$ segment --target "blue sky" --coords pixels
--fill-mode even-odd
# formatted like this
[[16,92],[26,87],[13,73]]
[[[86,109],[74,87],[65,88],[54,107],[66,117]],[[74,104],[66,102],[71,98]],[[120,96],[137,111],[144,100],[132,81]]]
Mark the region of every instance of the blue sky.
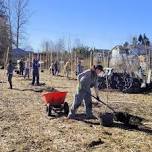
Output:
[[152,36],[152,0],[30,0],[29,7],[30,11],[34,13],[29,20],[27,27],[28,39],[29,44],[35,49],[39,49],[40,45],[43,40],[56,40],[60,38],[65,38],[65,42],[69,37],[73,43],[75,39],[80,39],[82,43],[91,47],[110,49],[117,44],[121,44],[125,41],[131,41],[131,39],[134,35],[138,35],[140,33],[145,33],[151,40]]

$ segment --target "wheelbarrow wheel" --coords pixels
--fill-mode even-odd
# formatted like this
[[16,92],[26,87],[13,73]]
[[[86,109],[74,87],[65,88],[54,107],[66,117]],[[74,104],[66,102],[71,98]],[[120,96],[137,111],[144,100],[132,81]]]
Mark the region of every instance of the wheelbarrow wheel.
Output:
[[64,112],[66,116],[68,115],[69,111],[69,106],[67,102],[65,102],[64,105],[63,109],[64,107]]
[[51,116],[52,110],[52,106],[50,105],[48,105],[46,109],[48,117],[49,116]]

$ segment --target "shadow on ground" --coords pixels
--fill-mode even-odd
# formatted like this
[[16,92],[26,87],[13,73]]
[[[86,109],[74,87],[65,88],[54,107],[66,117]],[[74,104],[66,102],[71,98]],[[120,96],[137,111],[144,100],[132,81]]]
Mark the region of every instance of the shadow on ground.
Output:
[[[118,122],[114,122],[112,126],[108,127],[109,128],[118,128],[130,131],[139,131],[145,133],[149,135],[152,135],[152,128],[146,126],[141,124],[140,126],[127,126],[123,124]],[[101,125],[100,122],[101,121],[97,119],[99,118],[91,119],[86,119],[84,114],[77,114],[75,120],[77,121],[81,121],[89,125],[99,125],[97,126]]]

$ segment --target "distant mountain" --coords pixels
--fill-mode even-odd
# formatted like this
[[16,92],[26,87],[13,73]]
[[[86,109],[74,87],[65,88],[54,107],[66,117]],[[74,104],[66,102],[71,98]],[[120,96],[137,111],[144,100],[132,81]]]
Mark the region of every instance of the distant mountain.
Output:
[[26,51],[22,49],[18,48],[14,49],[11,51],[12,60],[14,61],[22,58],[28,57],[26,56],[30,55],[28,54],[32,52],[30,51]]

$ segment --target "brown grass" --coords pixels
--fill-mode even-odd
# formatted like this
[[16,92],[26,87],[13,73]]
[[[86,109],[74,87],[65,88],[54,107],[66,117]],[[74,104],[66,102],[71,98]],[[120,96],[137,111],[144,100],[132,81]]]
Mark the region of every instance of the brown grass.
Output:
[[[140,94],[136,95],[123,94],[119,92],[101,92],[100,96],[103,101],[107,102],[107,95],[108,97],[108,103],[116,109],[119,110],[125,110],[133,114],[144,117],[146,119],[145,124],[148,127],[144,127],[138,130],[130,130],[119,125],[114,127],[107,128],[100,125],[98,120],[90,120],[80,121],[68,120],[65,116],[56,118],[47,116],[45,110],[45,106],[41,98],[41,94],[36,92],[28,91],[22,91],[22,89],[29,88],[33,88],[29,85],[30,81],[25,80],[21,77],[15,76],[13,79],[14,87],[15,89],[11,90],[7,89],[9,84],[4,84],[3,91],[1,85],[0,96],[0,152],[67,152],[82,151],[105,152],[150,152],[152,148],[152,130],[149,128],[152,128],[152,95],[144,95]],[[41,73],[41,81],[45,82],[47,86],[51,86],[61,91],[68,91],[68,94],[66,100],[71,105],[77,82],[73,80],[68,80],[63,77],[50,77],[46,71],[45,73]],[[95,116],[100,112],[107,110],[104,106],[99,104],[93,108]],[[100,140],[104,143],[97,145],[93,147],[88,146],[91,142]],[[79,110],[80,113],[85,112],[82,106]]]

